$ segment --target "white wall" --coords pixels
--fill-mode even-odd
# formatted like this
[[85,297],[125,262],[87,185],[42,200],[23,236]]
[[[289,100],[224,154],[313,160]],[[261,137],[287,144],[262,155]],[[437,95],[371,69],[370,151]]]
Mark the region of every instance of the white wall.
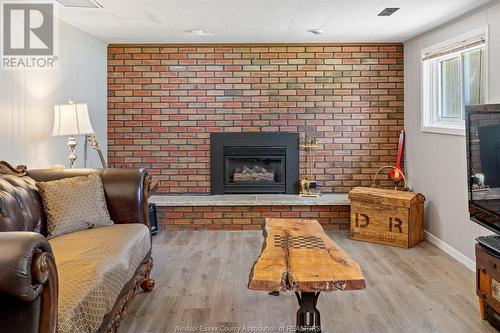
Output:
[[458,21],[405,42],[405,127],[407,136],[406,153],[408,174],[415,191],[423,193],[426,197],[426,228],[429,239],[443,246],[460,260],[470,267],[475,259],[474,252],[475,238],[481,235],[490,234],[490,232],[470,221],[467,208],[467,178],[465,137],[441,134],[424,133],[420,131],[422,113],[421,92],[421,50],[425,48],[478,28],[489,26],[489,90],[488,103],[500,103],[500,4],[498,4]]
[[[58,70],[14,71],[0,70],[0,160],[5,160],[14,165],[24,164],[31,168],[39,168],[50,167],[55,164],[63,164],[68,167],[66,137],[51,137],[53,121],[53,104],[66,104],[70,98],[77,102],[88,103],[91,121],[101,146],[106,157],[107,123],[107,71],[106,66],[107,52],[105,43],[63,22],[59,22],[58,37]],[[83,137],[77,137],[78,142],[77,153],[78,157],[77,166],[83,166]],[[88,166],[100,166],[99,158],[93,150],[89,149]]]

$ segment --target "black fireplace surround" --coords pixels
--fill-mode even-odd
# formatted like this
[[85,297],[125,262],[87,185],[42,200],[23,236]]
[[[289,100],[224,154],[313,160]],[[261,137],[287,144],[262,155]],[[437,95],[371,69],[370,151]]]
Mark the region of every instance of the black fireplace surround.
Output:
[[299,177],[299,133],[263,132],[255,133],[211,133],[211,194],[275,193],[290,194],[295,194]]

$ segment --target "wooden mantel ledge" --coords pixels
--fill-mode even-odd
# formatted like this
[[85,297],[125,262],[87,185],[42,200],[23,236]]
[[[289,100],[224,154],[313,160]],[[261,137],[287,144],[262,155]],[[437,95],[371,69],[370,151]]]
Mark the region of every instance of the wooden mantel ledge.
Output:
[[256,195],[244,194],[228,194],[226,195],[153,195],[149,200],[150,203],[154,203],[158,206],[173,207],[208,206],[346,206],[351,204],[347,194],[324,194],[318,198],[303,198],[296,195],[274,194],[260,194]]

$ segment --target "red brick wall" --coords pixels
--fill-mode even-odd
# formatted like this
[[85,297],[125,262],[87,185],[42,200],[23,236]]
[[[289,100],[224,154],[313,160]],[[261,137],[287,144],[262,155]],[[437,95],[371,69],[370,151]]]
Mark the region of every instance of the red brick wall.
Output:
[[399,44],[326,44],[322,45],[141,45],[110,45],[108,49],[108,154],[110,167],[145,167],[161,182],[160,193],[209,193],[210,132],[289,131],[316,136],[321,141],[314,171],[322,192],[346,192],[354,186],[371,184],[370,177],[378,167],[396,160],[398,133],[403,127],[403,46]]
[[349,221],[350,211],[349,206],[230,206],[216,207],[157,207],[158,220],[160,229],[182,229],[231,230],[260,229],[266,217],[285,218],[301,218],[316,219],[322,224],[325,229],[345,229],[349,228]]

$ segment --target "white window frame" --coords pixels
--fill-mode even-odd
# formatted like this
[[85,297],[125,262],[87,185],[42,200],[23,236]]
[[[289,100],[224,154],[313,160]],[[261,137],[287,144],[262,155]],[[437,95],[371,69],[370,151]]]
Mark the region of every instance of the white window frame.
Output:
[[[422,75],[422,93],[421,97],[422,107],[421,132],[425,132],[465,136],[465,119],[456,119],[442,118],[441,115],[442,96],[441,91],[441,73],[440,63],[445,60],[456,58],[458,55],[460,67],[460,82],[463,83],[463,61],[462,56],[463,50],[437,58],[440,61],[423,61],[426,54],[442,49],[465,40],[484,37],[485,44],[469,48],[467,51],[484,47],[485,78],[484,95],[485,104],[488,99],[488,88],[489,84],[488,71],[489,64],[488,57],[488,26],[486,26],[430,47],[423,49],[421,53]],[[463,101],[463,87],[461,87],[460,94]],[[465,110],[462,110],[462,114],[465,114]]]

